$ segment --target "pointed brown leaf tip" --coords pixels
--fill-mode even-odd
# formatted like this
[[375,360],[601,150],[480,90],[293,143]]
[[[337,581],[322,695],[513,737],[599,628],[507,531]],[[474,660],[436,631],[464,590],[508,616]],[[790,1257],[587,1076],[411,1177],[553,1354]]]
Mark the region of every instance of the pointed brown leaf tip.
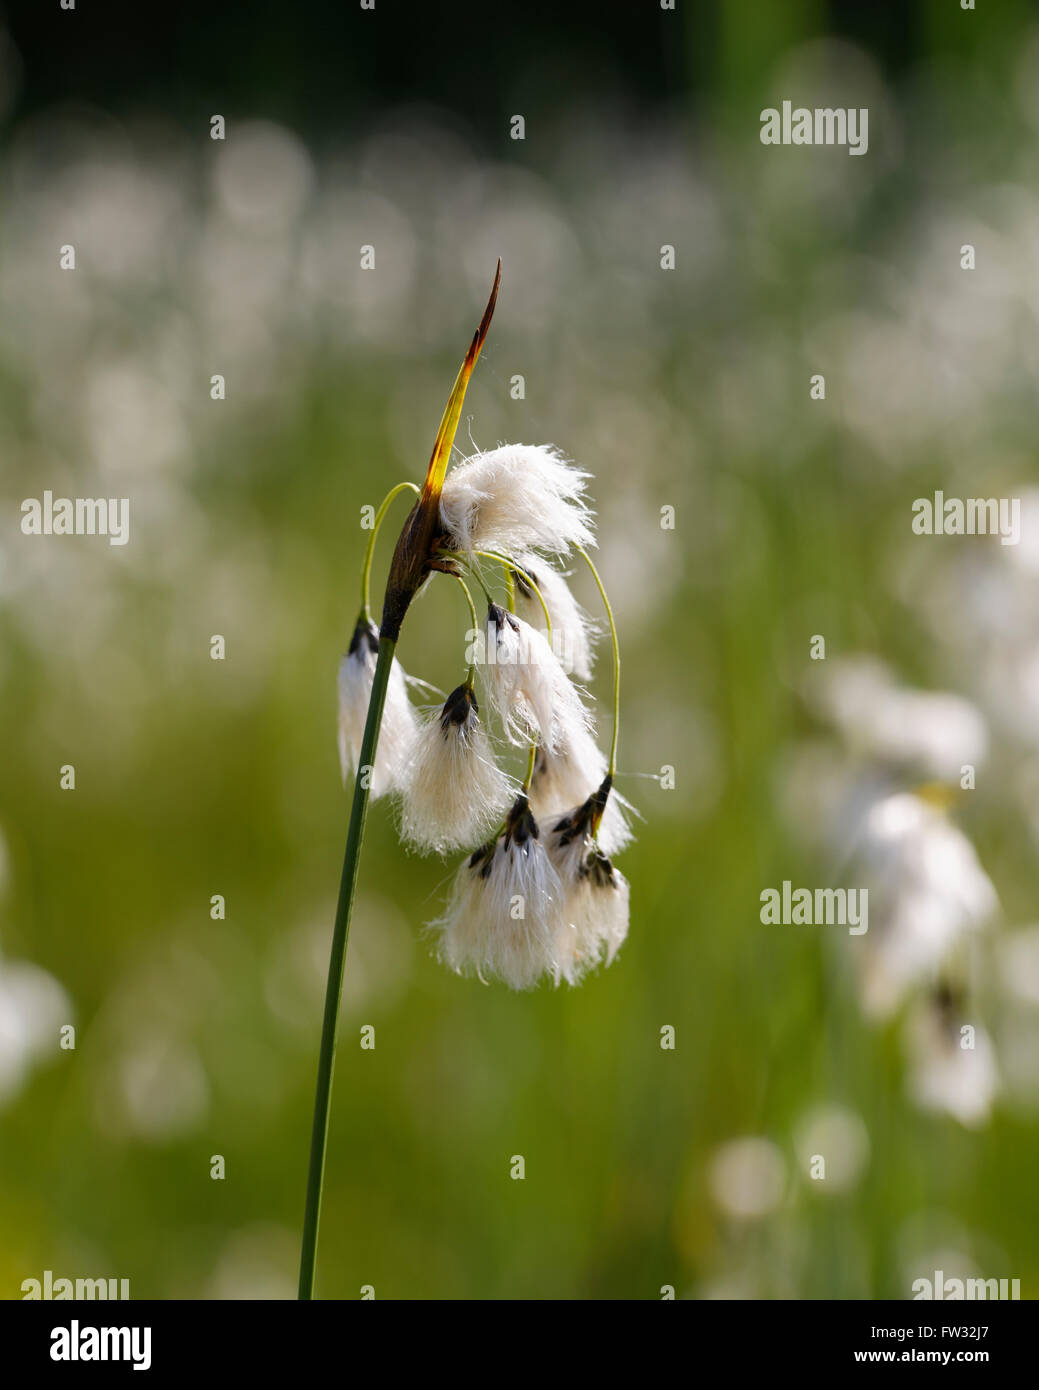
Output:
[[482,347],[488,333],[493,316],[500,287],[502,263],[498,257],[495,276],[485,310],[473,340],[470,351],[474,361]]
[[382,616],[381,635],[395,641],[410,603],[430,570],[434,554],[444,539],[439,512],[441,492],[469,380],[490,326],[501,281],[501,262],[499,258],[490,295],[479,325],[457,376],[442,417],[430,459],[423,488],[400,533],[391,563]]

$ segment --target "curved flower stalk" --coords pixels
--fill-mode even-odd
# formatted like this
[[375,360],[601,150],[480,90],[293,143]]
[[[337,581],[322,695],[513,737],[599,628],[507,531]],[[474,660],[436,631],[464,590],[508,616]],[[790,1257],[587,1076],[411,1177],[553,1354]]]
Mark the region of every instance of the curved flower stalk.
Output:
[[[612,962],[627,933],[630,887],[610,859],[630,838],[623,801],[614,790],[619,722],[619,645],[606,590],[586,548],[594,544],[593,519],[585,494],[588,476],[547,446],[505,445],[447,470],[466,388],[490,325],[500,282],[500,261],[490,297],[445,408],[422,487],[406,481],[391,490],[377,511],[361,573],[361,609],[339,671],[339,747],[344,776],[354,775],[353,798],[334,926],[322,1032],[303,1235],[299,1297],[312,1298],[337,1024],[351,912],[369,799],[391,791],[397,799],[402,839],[422,852],[466,851],[443,916],[432,925],[443,961],[457,973],[500,979],[513,989],[528,989],[544,979],[575,984],[597,964]],[[420,721],[407,693],[411,683],[394,656],[403,623],[415,594],[438,572],[454,577],[465,595],[470,621],[465,677],[431,716]],[[591,628],[564,579],[546,559],[573,551],[586,562],[607,613],[613,660],[613,728],[608,758],[596,747],[588,698],[569,678],[589,679],[592,666]],[[397,541],[389,569],[380,627],[370,617],[369,586],[375,541],[396,496],[409,489],[418,494]],[[468,581],[476,580],[487,597],[487,619],[480,625]],[[484,563],[490,560],[506,591],[499,602],[487,586]],[[525,766],[513,773],[499,759],[525,749]],[[496,716],[500,738],[497,752],[483,706]]]

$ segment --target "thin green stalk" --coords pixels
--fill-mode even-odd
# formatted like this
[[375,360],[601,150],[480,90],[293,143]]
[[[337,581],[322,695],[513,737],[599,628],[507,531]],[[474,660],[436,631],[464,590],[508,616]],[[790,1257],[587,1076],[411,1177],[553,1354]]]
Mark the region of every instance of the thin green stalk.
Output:
[[[471,593],[462,576],[457,573],[453,573],[453,577],[459,582],[466,598],[471,618],[474,644],[479,640],[480,628],[475,606]],[[475,676],[475,664],[469,664],[465,683],[471,691],[473,687]]]
[[620,658],[618,637],[613,612],[604,586],[595,565],[585,550],[579,545],[574,547],[588,565],[601,597],[607,617],[611,635],[613,658],[613,726],[609,762],[609,774],[611,778],[615,775],[619,726],[620,701],[619,696],[620,674]]
[[304,1221],[298,1298],[309,1301],[313,1296],[319,1223],[336,1046],[336,1034],[350,921],[370,793],[370,783],[396,642],[381,637],[364,732],[360,750],[333,932],[319,1059]]
[[395,486],[386,496],[376,513],[367,546],[361,574],[361,588],[362,610],[364,616],[370,620],[370,577],[375,545],[381,525],[392,503],[401,492],[409,489],[417,495],[420,491],[417,485],[410,481],[405,481]]
[[528,762],[526,772],[522,786],[522,792],[525,794],[529,792],[533,776],[538,745],[536,740],[532,740],[530,744],[528,755]]

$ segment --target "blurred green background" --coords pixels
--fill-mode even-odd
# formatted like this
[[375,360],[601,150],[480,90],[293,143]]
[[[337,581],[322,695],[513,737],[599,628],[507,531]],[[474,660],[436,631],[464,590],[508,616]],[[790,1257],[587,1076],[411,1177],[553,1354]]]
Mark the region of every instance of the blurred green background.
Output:
[[[645,818],[620,864],[632,884],[632,930],[618,960],[579,988],[520,995],[449,975],[420,931],[437,914],[453,866],[404,853],[385,802],[373,806],[347,963],[317,1287],[327,1297],[573,1298],[909,1296],[912,1279],[937,1269],[1039,1282],[1035,1179],[1039,1156],[1039,947],[1034,888],[1039,815],[1039,570],[1035,382],[1039,359],[1039,20],[1033,6],[682,5],[672,12],[451,6],[446,14],[312,4],[229,16],[195,4],[168,9],[10,10],[0,37],[0,631],[0,830],[0,1297],[43,1275],[130,1278],[133,1297],[293,1297],[324,980],[348,808],[335,750],[335,666],[356,618],[362,507],[424,469],[444,401],[502,256],[503,290],[458,443],[553,442],[595,475],[602,573],[616,604],[624,661],[620,787]],[[949,1081],[947,1106],[914,1103],[914,1057],[903,1027],[929,991],[917,981],[886,1021],[862,1013],[855,939],[836,929],[762,926],[758,894],[769,885],[831,882],[830,807],[916,786],[977,760],[978,784],[952,812],[1000,896],[1000,916],[977,933],[965,966],[970,1017],[992,1042],[991,1068]],[[895,752],[829,681],[867,656],[883,662],[889,687],[951,692],[970,705],[976,760],[938,718],[902,722]],[[870,152],[762,147],[758,111],[783,101],[870,108]],[[447,690],[459,680],[464,612],[451,586],[435,584],[411,612],[398,655],[408,672]],[[1022,543],[912,536],[910,506],[933,493],[1024,498]],[[131,497],[131,543],[20,534],[20,503],[48,487],[55,495]],[[823,1148],[831,1175],[812,1182],[808,1157]],[[227,140],[209,140],[211,114],[227,117]]]

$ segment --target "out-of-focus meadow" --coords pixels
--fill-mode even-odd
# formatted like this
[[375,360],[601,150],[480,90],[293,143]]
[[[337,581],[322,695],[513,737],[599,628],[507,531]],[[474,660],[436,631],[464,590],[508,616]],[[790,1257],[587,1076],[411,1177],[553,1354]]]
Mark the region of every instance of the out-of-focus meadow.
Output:
[[[362,507],[424,469],[443,404],[501,256],[504,280],[492,333],[469,393],[460,446],[552,442],[595,475],[601,569],[617,610],[624,661],[619,786],[645,817],[620,864],[632,884],[632,930],[618,960],[577,989],[516,994],[447,973],[420,932],[438,912],[453,865],[405,854],[385,802],[372,806],[347,967],[320,1250],[319,1295],[430,1298],[719,1297],[909,1297],[912,1280],[938,1269],[1039,1283],[1035,1174],[1039,1169],[1039,473],[1035,461],[1039,359],[1039,30],[1011,15],[957,17],[895,73],[862,44],[751,26],[718,39],[724,64],[704,79],[692,34],[668,56],[695,76],[653,108],[534,65],[485,125],[403,95],[314,139],[262,108],[230,112],[223,143],[152,104],[127,110],[52,101],[21,111],[17,45],[1,46],[7,111],[0,150],[0,453],[3,463],[0,821],[0,1297],[34,1276],[129,1277],[133,1297],[282,1297],[294,1294],[324,977],[348,810],[335,748],[335,666],[357,615]],[[762,147],[757,112],[782,101],[870,108],[870,152]],[[464,613],[451,585],[424,593],[403,629],[402,665],[444,691],[461,678]],[[761,924],[759,893],[782,883],[871,885],[871,931]],[[1021,541],[913,535],[911,503],[939,487],[949,496],[1022,497]],[[19,503],[47,489],[57,496],[131,498],[131,541],[21,535]],[[968,763],[977,783],[938,812],[933,783],[958,785]],[[508,114],[529,109],[526,142],[510,141]],[[976,1029],[974,1050],[949,1041],[950,1021]],[[889,853],[862,849],[878,826]]]

